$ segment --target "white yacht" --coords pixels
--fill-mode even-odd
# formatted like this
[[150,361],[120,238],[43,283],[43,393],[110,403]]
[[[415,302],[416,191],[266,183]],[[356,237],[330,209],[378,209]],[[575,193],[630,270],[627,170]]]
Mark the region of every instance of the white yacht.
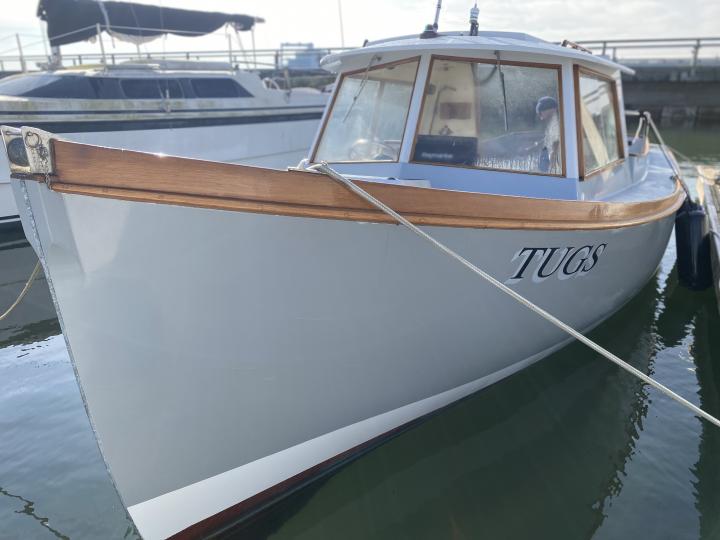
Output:
[[[114,65],[104,64],[66,68],[59,67],[36,73],[24,73],[0,79],[0,123],[10,126],[32,126],[63,135],[70,140],[95,144],[213,160],[282,168],[296,163],[305,155],[315,133],[328,95],[312,88],[279,89],[272,81],[264,81],[257,73],[241,70],[229,63],[143,59]],[[52,45],[58,46],[96,35],[95,27],[65,35],[68,29],[85,23],[72,17],[85,14],[87,9],[99,9],[96,1],[41,0]],[[0,176],[0,227],[19,222],[7,174]],[[201,18],[207,13],[135,5],[133,8],[162,9],[167,20],[173,21],[168,12],[189,13],[186,28],[208,29]],[[232,21],[235,16],[210,13],[220,21]],[[241,16],[247,19],[245,30],[255,24],[256,18]],[[115,26],[100,28],[118,36]],[[105,9],[124,3],[105,2]],[[135,29],[120,27],[124,34]],[[54,41],[55,33],[66,36]],[[110,18],[120,16],[110,10]],[[165,28],[164,32],[173,32],[173,28]]]

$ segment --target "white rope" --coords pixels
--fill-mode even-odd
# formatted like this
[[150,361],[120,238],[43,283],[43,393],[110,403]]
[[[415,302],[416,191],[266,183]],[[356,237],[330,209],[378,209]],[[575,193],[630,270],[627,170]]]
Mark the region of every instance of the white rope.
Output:
[[720,427],[720,420],[711,415],[637,369],[594,342],[554,316],[482,270],[419,228],[385,204],[358,186],[350,180],[329,167],[327,163],[311,165],[308,169],[321,172],[341,183],[353,192],[400,223],[419,236],[429,242],[435,247],[460,263],[518,302],[600,354],[609,360],[689,409],[697,415]]
[[678,155],[681,159],[695,167],[696,170],[695,175],[701,178],[704,184],[712,186],[718,185],[718,180],[720,179],[720,175],[714,178],[706,175],[701,172],[699,168],[703,164],[700,164],[685,154],[684,154],[675,148],[676,147],[668,146],[666,147],[674,153],[672,154]]
[[672,159],[669,153],[668,148],[650,114],[646,113],[644,116],[657,139],[660,145],[661,151],[667,163],[668,163],[676,178],[680,183],[685,192],[688,201],[693,202],[693,199],[688,186],[682,177],[681,173],[674,159]]
[[15,301],[0,317],[0,321],[4,320],[14,309],[22,300],[27,293],[30,289],[33,283],[41,268],[40,260],[38,260],[33,271],[25,285],[20,294]]

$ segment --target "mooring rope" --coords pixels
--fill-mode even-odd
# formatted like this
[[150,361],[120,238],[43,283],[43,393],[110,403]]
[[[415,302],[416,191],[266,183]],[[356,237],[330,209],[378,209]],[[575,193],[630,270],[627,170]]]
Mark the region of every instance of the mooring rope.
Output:
[[661,151],[664,157],[674,174],[676,179],[679,181],[685,192],[687,198],[689,202],[693,202],[693,198],[687,185],[682,176],[676,161],[670,156],[668,147],[660,133],[651,115],[648,112],[645,116],[648,123],[659,143]]
[[342,184],[354,193],[385,213],[428,242],[515,300],[606,358],[687,408],[697,415],[720,427],[720,420],[693,404],[689,401],[610,352],[551,314],[485,272],[413,224],[407,219],[344,176],[328,166],[327,162],[323,162],[306,168],[323,173]]
[[24,287],[15,301],[0,317],[0,321],[4,320],[17,306],[22,300],[30,289],[41,268],[40,260],[38,260],[33,270]]
[[679,156],[681,159],[695,167],[697,176],[702,179],[703,183],[712,186],[717,185],[720,178],[720,176],[714,178],[706,175],[701,172],[698,168],[702,165],[685,154],[681,152],[674,147],[670,146],[667,146],[668,149],[672,151],[675,155]]

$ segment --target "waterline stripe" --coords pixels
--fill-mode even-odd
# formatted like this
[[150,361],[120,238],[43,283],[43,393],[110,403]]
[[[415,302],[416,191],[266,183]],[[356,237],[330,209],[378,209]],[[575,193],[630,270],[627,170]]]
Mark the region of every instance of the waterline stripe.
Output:
[[506,368],[471,382],[435,395],[344,427],[228,471],[143,502],[128,507],[128,511],[143,537],[149,540],[168,537],[186,530],[218,513],[267,490],[311,468],[360,445],[452,403],[500,380],[526,367],[565,345],[566,341]]

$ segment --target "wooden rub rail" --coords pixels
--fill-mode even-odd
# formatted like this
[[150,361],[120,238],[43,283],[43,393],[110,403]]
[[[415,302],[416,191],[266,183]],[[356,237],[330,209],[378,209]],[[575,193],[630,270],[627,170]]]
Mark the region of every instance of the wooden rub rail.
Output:
[[[106,148],[64,141],[53,140],[54,168],[51,189],[62,193],[113,198],[125,200],[302,217],[379,222],[393,222],[390,218],[324,175],[302,171],[283,171]],[[684,199],[679,185],[671,196],[654,201],[623,203],[549,200],[441,190],[358,181],[358,185],[417,224],[455,227],[562,230],[621,228],[658,220],[675,212]]]

